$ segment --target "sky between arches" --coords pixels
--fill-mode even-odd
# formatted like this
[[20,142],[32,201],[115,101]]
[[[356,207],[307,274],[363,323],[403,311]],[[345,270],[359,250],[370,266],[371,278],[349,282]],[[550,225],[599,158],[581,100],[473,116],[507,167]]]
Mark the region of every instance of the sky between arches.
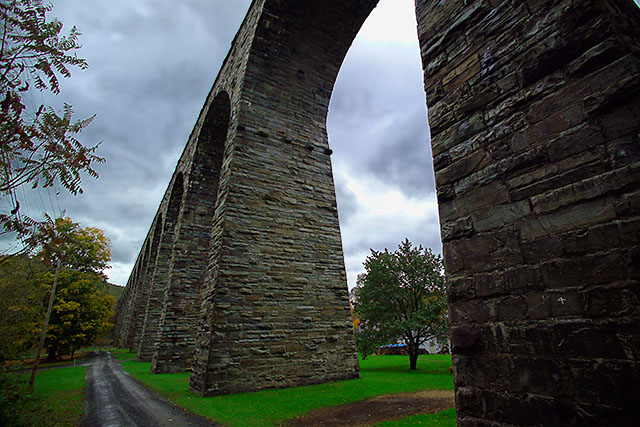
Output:
[[[77,117],[98,116],[82,136],[88,145],[103,140],[100,153],[107,158],[107,164],[99,168],[100,180],[85,179],[85,194],[74,198],[63,193],[56,197],[54,189],[46,195],[23,194],[23,211],[35,215],[44,208],[50,213],[59,203],[76,222],[102,228],[113,241],[113,267],[108,273],[112,282],[124,285],[195,121],[251,0],[185,0],[178,2],[167,0],[93,0],[89,2],[53,0],[55,7],[51,15],[59,17],[68,29],[74,24],[82,31],[80,55],[88,60],[90,68],[85,72],[76,71],[70,80],[62,82],[62,94],[54,99],[34,97],[31,102],[59,105],[66,101],[74,106]],[[441,247],[420,62],[412,0],[381,0],[356,39],[339,74],[330,107],[328,126],[346,264],[350,287],[355,286],[355,277],[370,249],[394,249],[404,237],[440,252]],[[49,196],[60,198],[50,206]]]

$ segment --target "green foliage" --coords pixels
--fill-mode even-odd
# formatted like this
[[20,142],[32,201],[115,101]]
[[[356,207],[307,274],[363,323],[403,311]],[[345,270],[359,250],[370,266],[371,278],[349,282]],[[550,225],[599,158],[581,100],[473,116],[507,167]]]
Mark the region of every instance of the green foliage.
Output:
[[[46,265],[55,266],[50,293],[35,362],[33,366],[30,385],[34,382],[38,364],[52,315],[61,268],[72,270],[78,273],[97,276],[105,269],[110,258],[110,243],[101,230],[89,227],[82,228],[68,218],[58,218],[54,221],[47,215],[46,220],[39,225],[37,233],[33,237],[41,248],[38,257]],[[55,359],[59,346],[71,347],[71,352],[74,352],[78,343],[86,344],[96,337],[92,335],[93,330],[81,314],[84,307],[82,303],[71,300],[63,301],[64,305],[58,304],[54,321],[58,321],[59,327],[55,334],[49,339],[49,360]],[[82,278],[76,275],[70,283],[78,283]],[[84,304],[94,308],[85,300]],[[91,315],[99,315],[93,310]],[[55,324],[51,325],[55,331]],[[99,322],[104,321],[99,317]]]
[[108,264],[111,258],[110,245],[110,240],[105,236],[103,231],[97,228],[89,227],[82,228],[79,224],[66,217],[57,218],[54,220],[47,216],[45,221],[41,224],[35,237],[34,246],[39,245],[40,249],[38,256],[44,263],[54,267],[59,259],[63,268],[89,273],[102,274],[103,269],[108,268]]
[[41,323],[44,310],[44,305],[47,297],[46,290],[36,285],[37,278],[42,276],[47,270],[41,262],[31,259],[26,256],[11,257],[0,265],[0,364],[4,360],[15,359],[20,357],[37,343],[38,333],[36,326]]
[[121,360],[123,368],[143,384],[156,391],[178,405],[192,412],[208,418],[222,425],[235,426],[259,426],[282,425],[284,420],[291,419],[304,414],[314,409],[351,403],[381,395],[424,390],[453,390],[453,382],[449,369],[451,365],[451,355],[430,355],[420,356],[420,368],[411,371],[406,369],[406,356],[378,356],[360,360],[360,378],[323,384],[282,389],[272,389],[255,392],[209,397],[203,398],[189,391],[189,373],[182,373],[158,375],[150,373],[150,363],[138,362],[133,353],[119,353],[115,355]]
[[98,286],[99,289],[102,293],[113,296],[116,302],[121,298],[124,293],[125,287],[105,282],[101,282]]
[[415,369],[420,345],[430,339],[436,339],[448,335],[446,284],[442,262],[439,255],[434,255],[431,250],[413,246],[406,238],[398,247],[397,251],[372,252],[365,262],[365,272],[358,277],[356,293],[355,311],[359,317],[361,328],[357,333],[356,342],[359,352],[365,357],[373,352],[377,346],[395,342],[401,339],[407,345],[410,358],[410,369]]
[[[47,333],[46,344],[49,349],[49,358],[53,359],[59,350],[74,350],[94,343],[97,337],[109,331],[113,325],[108,322],[114,313],[114,298],[99,291],[98,287],[102,280],[95,274],[72,271],[64,271],[59,274],[58,281],[58,288]],[[53,273],[47,273],[43,279],[44,288],[49,289],[53,280]]]
[[3,314],[0,318],[0,359],[17,358],[36,344],[38,335],[42,330],[55,275],[52,268],[59,263],[65,270],[59,271],[56,296],[53,300],[47,340],[51,359],[60,351],[73,350],[92,343],[112,326],[109,322],[114,313],[114,298],[99,290],[106,286],[102,272],[110,259],[110,243],[101,230],[90,227],[83,228],[68,218],[58,218],[54,220],[47,218],[36,235],[40,249],[36,257],[20,256],[7,257],[0,265],[0,306]]
[[9,426],[14,420],[19,418],[21,413],[28,401],[28,396],[26,386],[26,381],[17,374],[4,367],[0,367],[0,425],[5,426]]
[[380,346],[380,340],[376,333],[367,328],[363,328],[356,332],[355,337],[356,347],[361,356],[365,359],[370,355],[375,354],[376,349]]
[[47,19],[47,13],[52,10],[52,5],[44,5],[42,0],[14,0],[0,2],[0,192],[4,212],[0,212],[0,223],[7,232],[16,232],[20,237],[31,235],[36,221],[19,215],[20,206],[15,196],[15,189],[23,185],[48,187],[57,182],[73,194],[81,193],[81,172],[93,177],[98,177],[93,164],[104,163],[104,158],[95,155],[98,145],[86,147],[75,136],[89,125],[93,118],[74,121],[72,107],[66,103],[61,113],[48,106],[33,105],[34,91],[49,91],[57,95],[60,91],[59,75],[68,79],[71,75],[71,68],[87,69],[86,60],[77,57],[79,31],[74,26],[66,37],[60,34],[63,26],[60,21]]

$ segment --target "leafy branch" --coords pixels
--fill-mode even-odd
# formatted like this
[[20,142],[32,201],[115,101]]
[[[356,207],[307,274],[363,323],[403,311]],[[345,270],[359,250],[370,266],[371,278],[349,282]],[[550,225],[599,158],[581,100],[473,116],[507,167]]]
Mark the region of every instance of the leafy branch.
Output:
[[35,225],[35,221],[19,214],[20,206],[15,195],[15,189],[27,184],[33,188],[50,187],[57,183],[74,195],[82,193],[81,180],[83,173],[97,179],[98,174],[94,166],[105,162],[104,158],[96,154],[99,144],[86,147],[76,136],[91,123],[95,116],[74,121],[72,106],[65,103],[61,113],[49,106],[41,105],[29,109],[24,97],[32,91],[48,91],[56,95],[60,93],[59,77],[70,78],[72,68],[87,69],[87,60],[77,57],[77,51],[81,46],[78,41],[80,34],[76,27],[71,28],[67,36],[61,34],[63,25],[58,19],[48,20],[47,14],[54,7],[50,4],[44,5],[42,0],[10,0],[0,2],[1,37],[0,44],[0,194],[3,200],[9,196],[11,203],[3,203],[5,212],[0,215],[0,223],[6,232],[17,232],[19,236],[28,235]]

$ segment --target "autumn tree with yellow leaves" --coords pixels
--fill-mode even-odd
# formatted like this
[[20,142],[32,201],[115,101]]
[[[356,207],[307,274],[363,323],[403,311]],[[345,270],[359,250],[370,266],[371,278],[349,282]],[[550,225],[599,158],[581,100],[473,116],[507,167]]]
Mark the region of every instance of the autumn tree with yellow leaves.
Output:
[[47,219],[37,233],[40,245],[33,254],[9,257],[0,263],[0,339],[0,360],[18,357],[34,347],[46,323],[47,335],[42,342],[49,350],[49,358],[55,358],[58,354],[72,352],[78,348],[92,343],[112,326],[109,322],[114,310],[114,298],[103,291],[106,279],[103,273],[110,259],[110,243],[100,228],[82,227],[68,218]]
[[[39,226],[34,238],[38,245],[39,250],[36,256],[51,269],[52,281],[50,294],[39,344],[29,384],[33,385],[40,357],[54,310],[58,282],[65,278],[68,273],[100,277],[108,266],[111,256],[109,240],[100,229],[91,227],[84,228],[67,217],[52,219],[46,215],[45,221]],[[69,321],[69,313],[66,319],[63,314],[61,321],[73,323],[70,327],[78,327],[79,317],[75,317],[74,321]],[[70,310],[70,305],[58,305],[57,313],[63,313]],[[53,343],[59,343],[62,336],[58,336]],[[56,347],[52,347],[53,352],[55,356]],[[73,338],[69,342],[73,347]],[[69,327],[61,329],[69,331]]]
[[[60,352],[71,353],[72,359],[76,349],[93,344],[98,336],[107,332],[113,325],[108,322],[114,313],[114,297],[100,292],[98,285],[102,280],[97,274],[74,271],[64,271],[59,274],[58,281],[58,287],[51,315],[45,343],[48,349],[48,360],[54,360]],[[45,289],[50,289],[54,274],[48,273],[41,284]]]

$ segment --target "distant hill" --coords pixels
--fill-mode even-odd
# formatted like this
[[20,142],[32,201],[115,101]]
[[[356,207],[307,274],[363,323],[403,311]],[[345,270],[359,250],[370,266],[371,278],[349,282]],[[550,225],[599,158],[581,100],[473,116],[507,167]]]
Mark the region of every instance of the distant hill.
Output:
[[98,288],[103,292],[109,295],[115,296],[114,297],[117,302],[118,301],[124,292],[125,288],[125,287],[108,283],[107,282],[103,282],[99,284]]

